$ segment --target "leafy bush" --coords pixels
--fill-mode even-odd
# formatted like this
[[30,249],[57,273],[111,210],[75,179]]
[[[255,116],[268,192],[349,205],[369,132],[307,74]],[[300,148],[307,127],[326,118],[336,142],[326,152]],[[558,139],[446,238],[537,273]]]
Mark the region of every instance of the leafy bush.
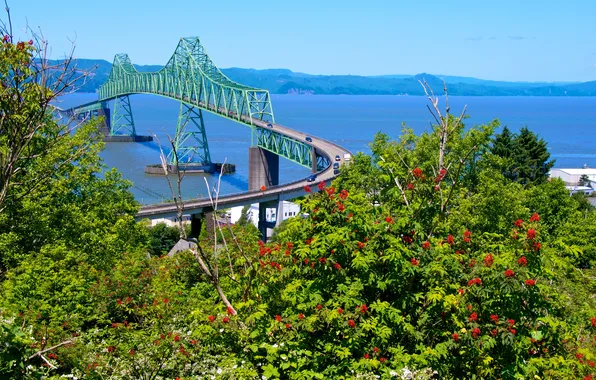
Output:
[[149,252],[152,256],[161,256],[168,253],[180,239],[180,231],[175,227],[169,227],[164,223],[161,223],[149,228],[148,248]]

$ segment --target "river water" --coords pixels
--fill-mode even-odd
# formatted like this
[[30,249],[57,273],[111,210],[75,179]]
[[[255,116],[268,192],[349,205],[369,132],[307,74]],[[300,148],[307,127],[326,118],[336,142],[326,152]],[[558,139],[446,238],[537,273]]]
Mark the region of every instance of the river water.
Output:
[[[317,95],[313,96],[287,95],[272,95],[273,107],[277,123],[333,141],[355,152],[370,152],[368,146],[376,132],[382,131],[395,138],[399,136],[403,122],[419,133],[429,128],[432,117],[426,107],[428,101],[425,97],[402,96]],[[556,167],[596,167],[596,97],[450,97],[451,113],[458,113],[467,104],[467,126],[483,124],[497,118],[515,132],[525,125],[546,140],[552,157],[556,159]],[[106,165],[120,170],[125,178],[134,182],[132,192],[140,203],[157,203],[171,197],[165,177],[144,174],[145,165],[159,163],[159,148],[156,142],[146,143],[108,143],[101,155]],[[211,155],[213,162],[228,162],[236,165],[236,173],[222,177],[221,194],[247,191],[248,185],[248,149],[250,142],[250,128],[205,112],[204,116]],[[164,145],[166,141],[165,133],[174,136],[180,103],[167,98],[143,94],[130,97],[137,134],[155,133]],[[217,178],[211,175],[188,175],[183,182],[183,196],[187,198],[204,197],[208,192],[205,178],[212,188]],[[287,182],[308,174],[309,170],[280,158],[280,182]],[[59,106],[64,108],[96,100],[97,94],[78,93],[65,96]]]

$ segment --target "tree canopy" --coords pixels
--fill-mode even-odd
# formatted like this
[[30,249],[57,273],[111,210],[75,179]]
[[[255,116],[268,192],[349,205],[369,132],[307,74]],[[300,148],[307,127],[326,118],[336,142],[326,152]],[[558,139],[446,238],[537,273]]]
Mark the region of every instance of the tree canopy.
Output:
[[546,142],[526,127],[522,127],[519,134],[512,134],[506,126],[500,134],[495,135],[490,152],[502,159],[498,166],[505,177],[511,180],[519,182],[523,184],[537,184],[544,183],[548,178],[549,171],[554,165],[556,161],[550,159],[550,154],[548,151]]

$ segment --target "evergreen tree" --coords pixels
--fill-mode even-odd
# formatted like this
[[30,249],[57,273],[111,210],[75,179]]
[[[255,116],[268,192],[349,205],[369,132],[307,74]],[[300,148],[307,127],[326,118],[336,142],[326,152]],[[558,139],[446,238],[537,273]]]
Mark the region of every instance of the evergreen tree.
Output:
[[515,180],[523,184],[540,184],[546,182],[550,169],[554,166],[555,160],[549,160],[550,154],[548,151],[546,142],[531,131],[527,127],[523,127],[514,140],[513,158],[514,164],[513,172]]
[[547,180],[549,171],[554,165],[555,160],[549,160],[550,154],[548,151],[546,142],[531,131],[527,127],[523,127],[518,134],[512,134],[506,126],[500,134],[495,135],[490,151],[494,155],[499,158],[493,164],[506,178],[525,184],[539,184],[543,183]]
[[504,177],[511,180],[515,179],[512,170],[514,165],[512,157],[513,155],[515,143],[515,135],[511,133],[509,129],[505,126],[503,130],[500,134],[496,134],[493,140],[490,150],[491,153],[499,158],[498,163],[493,164],[502,173]]
[[500,134],[496,134],[490,151],[494,154],[500,157],[505,158],[511,158],[513,154],[514,143],[514,139],[515,135],[511,133],[509,129],[505,126]]
[[250,205],[246,205],[242,208],[240,217],[238,220],[236,224],[240,226],[246,226],[250,224],[252,224],[251,219]]
[[579,181],[579,185],[582,186],[590,186],[590,181],[589,177],[585,174],[582,174]]

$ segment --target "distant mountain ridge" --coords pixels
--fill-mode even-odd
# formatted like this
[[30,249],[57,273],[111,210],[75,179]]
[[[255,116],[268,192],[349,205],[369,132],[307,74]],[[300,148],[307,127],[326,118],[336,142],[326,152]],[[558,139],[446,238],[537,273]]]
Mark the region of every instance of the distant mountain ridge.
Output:
[[[294,72],[288,69],[255,69],[229,68],[220,70],[229,78],[239,83],[269,90],[272,94],[335,94],[358,95],[425,95],[418,81],[424,79],[440,93],[445,80],[451,95],[470,96],[596,96],[596,81],[576,83],[568,82],[555,83],[541,82],[515,82],[495,81],[466,77],[427,74],[367,76],[347,75],[314,75]],[[76,59],[77,69],[88,70],[96,66],[95,76],[79,89],[80,92],[95,92],[101,84],[107,80],[112,66],[110,62],[104,60],[84,59]],[[141,72],[158,71],[163,66],[153,65],[134,65]]]

